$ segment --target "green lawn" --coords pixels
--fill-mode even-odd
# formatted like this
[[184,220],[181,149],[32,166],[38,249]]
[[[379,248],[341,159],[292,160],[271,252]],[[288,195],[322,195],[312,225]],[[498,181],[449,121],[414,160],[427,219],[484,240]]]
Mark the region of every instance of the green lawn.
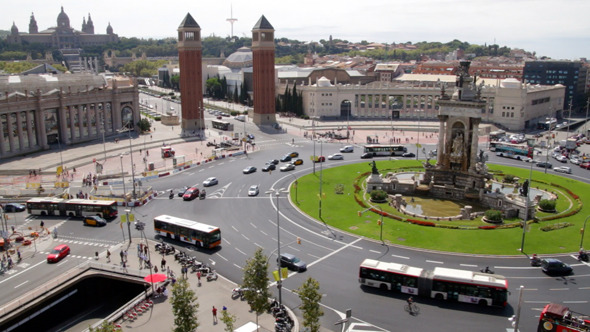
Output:
[[[461,225],[471,229],[455,229],[421,226],[383,216],[383,241],[392,244],[444,251],[479,254],[513,255],[519,253],[523,233],[521,227],[488,230],[472,229],[482,224],[481,220],[436,222],[440,225],[456,226]],[[580,207],[574,198],[567,194],[566,188],[579,197],[582,203],[581,210],[574,215],[557,219],[531,223],[526,234],[524,251],[529,254],[536,253],[540,254],[574,252],[578,252],[581,236],[580,230],[584,221],[590,212],[590,185],[567,178],[534,170],[532,186],[553,191],[558,194],[557,214],[561,215]],[[325,169],[322,175],[322,207],[321,220],[329,225],[357,235],[380,240],[379,215],[370,211],[364,213],[359,217],[358,212],[364,210],[354,198],[354,179],[372,170],[367,162]],[[291,186],[291,200],[305,213],[319,221],[320,168],[316,167],[316,173],[300,177],[297,186]],[[419,169],[422,165],[416,160],[376,160],[378,169],[382,174],[399,169]],[[514,175],[522,179],[527,179],[530,171],[526,169],[495,165],[488,165],[491,171]],[[547,232],[539,230],[542,226],[567,222],[575,225]],[[377,204],[390,214],[403,216],[385,203]],[[536,216],[542,219],[556,214],[538,212]],[[337,186],[343,188],[343,194],[335,194]],[[365,198],[368,206],[368,198],[362,189],[359,195]],[[520,222],[518,220],[504,220],[507,224]],[[559,184],[565,188],[554,187],[550,184]],[[585,243],[590,240],[585,237]]]

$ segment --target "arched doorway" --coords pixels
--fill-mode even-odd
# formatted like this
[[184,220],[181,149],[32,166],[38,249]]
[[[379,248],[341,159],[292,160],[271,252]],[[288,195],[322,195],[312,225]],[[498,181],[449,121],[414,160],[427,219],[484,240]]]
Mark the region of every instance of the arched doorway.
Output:
[[133,117],[133,111],[131,107],[129,106],[124,106],[121,111],[121,116],[122,122],[121,126],[129,129],[133,129],[134,128]]
[[343,100],[340,105],[340,117],[344,119],[348,119],[352,116],[351,111],[351,106],[352,104],[350,100]]

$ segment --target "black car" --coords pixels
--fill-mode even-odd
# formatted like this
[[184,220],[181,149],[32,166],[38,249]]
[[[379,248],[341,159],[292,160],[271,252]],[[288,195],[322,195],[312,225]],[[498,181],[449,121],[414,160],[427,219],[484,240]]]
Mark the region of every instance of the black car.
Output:
[[305,271],[307,268],[306,263],[300,260],[300,259],[293,255],[288,253],[281,253],[280,258],[280,263],[281,267],[287,267],[288,269],[300,272]]
[[263,172],[266,172],[271,171],[276,169],[276,165],[274,164],[269,164],[267,163],[262,169]]
[[541,260],[541,267],[544,272],[551,275],[570,275],[573,271],[572,267],[564,263],[557,259],[548,258]]
[[25,205],[17,203],[7,203],[3,205],[4,212],[20,212],[25,211]]
[[292,159],[292,157],[288,155],[283,156],[280,160],[282,162],[290,162]]
[[415,154],[411,152],[406,152],[402,154],[402,157],[407,157],[405,158],[411,157],[415,157]]
[[244,167],[243,172],[244,174],[248,174],[256,172],[257,168],[253,166],[249,166],[245,168]]
[[277,165],[278,163],[279,165],[279,160],[275,159],[272,159],[270,160],[266,163],[271,164]]
[[178,197],[182,197],[184,194],[190,187],[186,186],[184,187],[179,189],[178,192]]
[[547,162],[540,162],[535,165],[538,167],[551,169],[554,166],[551,163]]
[[255,136],[252,134],[248,134],[247,137],[248,139],[253,140],[255,139]]
[[373,158],[373,154],[371,153],[366,152],[368,153],[364,153],[361,155],[361,159],[371,159]]

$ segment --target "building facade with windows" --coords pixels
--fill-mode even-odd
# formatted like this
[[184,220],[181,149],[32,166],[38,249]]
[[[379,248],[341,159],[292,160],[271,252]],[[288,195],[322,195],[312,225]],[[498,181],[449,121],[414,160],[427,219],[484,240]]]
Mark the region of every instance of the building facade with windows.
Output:
[[99,75],[81,73],[79,74],[62,74],[22,75],[0,76],[0,159],[53,148],[62,144],[69,145],[102,138],[103,133],[107,136],[117,134],[124,130],[135,128],[140,119],[138,86],[135,81],[128,77],[115,77],[109,78]]

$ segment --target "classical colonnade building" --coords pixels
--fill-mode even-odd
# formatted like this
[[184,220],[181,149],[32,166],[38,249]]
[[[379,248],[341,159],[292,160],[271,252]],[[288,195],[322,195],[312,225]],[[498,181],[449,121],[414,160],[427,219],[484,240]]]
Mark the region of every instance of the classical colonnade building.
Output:
[[84,73],[78,74],[7,76],[0,76],[0,159],[49,149],[51,144],[63,144],[68,145],[102,138],[103,133],[107,136],[119,133],[125,128],[134,128],[139,120],[139,104],[137,84],[129,77],[115,77],[108,79],[104,76]]

